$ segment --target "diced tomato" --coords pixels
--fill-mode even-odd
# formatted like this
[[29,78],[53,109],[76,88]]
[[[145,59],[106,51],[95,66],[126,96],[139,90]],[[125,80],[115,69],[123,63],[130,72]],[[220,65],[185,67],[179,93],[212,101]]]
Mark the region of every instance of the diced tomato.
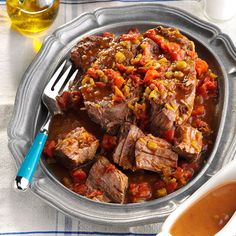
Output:
[[173,142],[174,140],[175,130],[174,129],[171,129],[163,131],[162,136],[163,138],[169,142]]
[[154,188],[158,190],[159,189],[165,188],[165,182],[163,180],[159,180],[154,184]]
[[143,56],[144,56],[148,58],[150,58],[152,55],[151,50],[151,46],[149,42],[145,41],[141,44],[143,45],[142,49],[143,47],[143,54],[142,52]]
[[144,36],[149,38],[151,39],[161,47],[161,44],[164,43],[164,37],[157,35],[155,29],[151,29],[147,31],[144,33]]
[[75,109],[76,110],[77,110],[79,106],[80,106],[83,99],[82,100],[82,95],[80,91],[71,91],[71,108]]
[[108,78],[112,83],[112,84],[116,86],[120,89],[124,83],[125,81],[121,75],[118,71],[114,71],[113,69],[105,69],[104,72]]
[[132,196],[136,198],[146,199],[150,198],[152,194],[150,185],[146,182],[141,182],[143,183],[131,183],[129,189]]
[[74,183],[82,183],[86,180],[87,176],[87,174],[81,169],[77,169],[71,173],[72,178]]
[[187,51],[187,55],[191,57],[193,59],[195,59],[197,55],[196,52],[189,50]]
[[120,77],[115,77],[114,80],[114,85],[115,85],[120,89],[124,83],[126,81],[122,78],[124,77],[118,76]]
[[95,69],[91,67],[91,68],[88,69],[86,73],[94,79],[96,79],[98,77],[96,71],[96,69]]
[[108,85],[104,82],[95,82],[96,87],[99,88],[103,88],[107,86]]
[[190,163],[189,163],[188,167],[194,170],[195,171],[197,171],[199,168],[199,164],[196,162],[192,162]]
[[73,186],[73,191],[81,195],[86,195],[88,189],[86,185],[84,184],[78,184],[78,183]]
[[106,133],[103,137],[101,145],[102,148],[108,151],[113,150],[114,148],[117,144],[117,138],[116,136],[112,136],[107,134]]
[[110,163],[110,164],[107,165],[105,169],[105,173],[109,173],[114,172],[116,168],[115,165],[114,165]]
[[92,198],[103,194],[100,190],[96,189],[94,189],[94,190],[90,192],[87,196],[87,197]]
[[137,87],[142,84],[143,84],[143,80],[141,78],[139,74],[132,74],[130,75],[129,76],[130,80],[131,79],[134,86]]
[[144,79],[144,83],[149,84],[151,83],[153,79],[156,79],[159,75],[159,73],[155,70],[148,70],[145,75]]
[[64,91],[61,95],[56,97],[56,100],[58,105],[62,112],[63,111],[67,111],[70,105],[71,101],[71,93],[68,91]]
[[204,115],[205,111],[205,109],[204,105],[199,105],[195,107],[194,108],[191,114],[193,116],[199,116]]
[[175,178],[178,180],[182,178],[183,178],[184,172],[182,168],[181,167],[177,167],[177,168],[174,173],[173,176]]
[[199,76],[203,76],[201,75],[205,73],[208,71],[208,64],[203,60],[199,58],[197,58],[195,64],[195,68],[197,72],[198,77]]
[[210,97],[214,97],[217,96],[217,81],[213,78],[209,76],[206,76],[204,79],[200,80],[196,91],[198,92],[196,93],[201,95],[206,99]]
[[190,180],[188,179],[192,178],[193,174],[194,174],[194,170],[191,168],[187,168],[189,169],[185,169],[184,172],[184,177],[186,180]]
[[135,33],[132,33],[128,34],[122,34],[121,36],[121,40],[126,41],[134,41],[138,39],[140,35],[141,34]]
[[110,37],[115,38],[115,34],[108,32],[104,32],[102,35],[102,37]]
[[72,108],[73,109],[78,109],[82,101],[82,96],[80,91],[64,91],[61,95],[56,97],[56,100],[59,107],[62,111],[66,111]]
[[117,69],[121,72],[125,72],[126,71],[126,67],[123,65],[125,64],[117,63],[116,64]]
[[169,43],[164,43],[162,44],[162,48],[164,51],[164,52],[168,53],[171,57],[172,60],[183,60],[185,55],[185,54],[184,50],[182,50],[179,44],[172,42],[167,42]]
[[56,146],[56,142],[53,140],[47,140],[45,145],[44,148],[43,153],[48,157],[52,158],[54,155],[55,148]]
[[182,168],[186,168],[187,167],[189,163],[184,160],[185,161],[181,160],[180,159],[178,166]]
[[168,194],[174,192],[177,188],[178,185],[177,182],[173,182],[175,181],[171,182],[170,182],[166,184],[166,189]]
[[147,67],[143,66],[141,66],[137,68],[137,72],[140,74],[144,74],[149,70],[154,70],[154,66],[145,66]]

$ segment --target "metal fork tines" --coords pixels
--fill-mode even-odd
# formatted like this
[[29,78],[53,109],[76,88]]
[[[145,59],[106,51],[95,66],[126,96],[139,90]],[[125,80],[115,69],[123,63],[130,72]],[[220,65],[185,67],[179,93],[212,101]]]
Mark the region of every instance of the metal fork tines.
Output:
[[72,64],[65,70],[66,65],[68,61],[64,61],[56,71],[46,86],[42,95],[42,100],[49,112],[47,119],[35,138],[29,150],[26,155],[24,160],[20,168],[17,173],[15,180],[15,188],[19,190],[27,190],[30,183],[31,182],[37,166],[43,149],[48,136],[48,130],[51,119],[53,114],[54,114],[60,111],[56,103],[56,97],[64,91],[69,89],[69,85],[75,78],[77,74],[78,70],[72,71]]
[[56,97],[62,93],[64,91],[68,90],[69,88],[70,83],[74,80],[79,70],[75,70],[72,75],[68,79],[69,74],[71,74],[72,69],[72,65],[71,65],[67,68],[63,74],[62,73],[63,70],[66,66],[67,61],[64,61],[54,74],[45,88],[42,97],[42,99],[45,105],[51,114],[59,111],[57,106],[56,105]]

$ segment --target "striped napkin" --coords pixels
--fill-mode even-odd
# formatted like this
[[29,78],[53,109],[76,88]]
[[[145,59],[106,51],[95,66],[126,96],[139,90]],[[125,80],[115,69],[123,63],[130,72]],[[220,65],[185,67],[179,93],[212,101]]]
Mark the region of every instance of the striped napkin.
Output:
[[[12,160],[7,147],[7,135],[6,128],[11,116],[13,105],[13,99],[0,100],[0,148],[1,152],[0,163],[0,171],[1,175],[0,184],[0,235],[88,235],[144,235],[156,235],[160,230],[161,224],[159,223],[148,225],[143,225],[132,227],[127,227],[107,226],[92,224],[78,219],[74,219],[58,211],[45,203],[31,192],[21,193],[14,192],[12,185],[12,180],[14,179],[16,172],[14,161]],[[59,13],[56,22],[48,32],[52,32],[57,27],[69,21],[84,12],[91,11],[103,7],[127,5],[139,1],[129,0],[114,1],[104,0],[93,0],[89,1],[83,0],[62,0]],[[163,0],[162,3],[182,8],[199,16],[202,17],[202,12],[200,4],[196,1],[167,1]],[[14,41],[12,37],[17,37],[8,28],[2,31],[1,24],[8,21],[6,11],[5,1],[0,0],[0,31],[0,41],[2,42],[2,37],[8,37],[10,41]],[[21,67],[33,59],[33,54],[26,54],[27,58],[23,61],[19,63],[18,71],[22,71]],[[11,51],[9,56],[13,57],[18,52]],[[0,65],[1,75],[6,71]],[[2,59],[2,53],[0,53],[0,62]],[[26,43],[21,45],[24,47]],[[9,42],[4,39],[4,42]],[[18,42],[20,49],[20,42]],[[0,92],[0,98],[2,98]]]

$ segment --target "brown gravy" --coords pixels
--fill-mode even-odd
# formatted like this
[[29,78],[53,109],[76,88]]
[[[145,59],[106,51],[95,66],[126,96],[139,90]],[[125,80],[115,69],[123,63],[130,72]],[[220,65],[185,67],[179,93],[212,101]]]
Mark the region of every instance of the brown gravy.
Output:
[[221,230],[231,217],[236,210],[236,181],[232,181],[219,186],[210,191],[198,201],[190,207],[179,217],[171,228],[170,233],[174,236],[212,236]]

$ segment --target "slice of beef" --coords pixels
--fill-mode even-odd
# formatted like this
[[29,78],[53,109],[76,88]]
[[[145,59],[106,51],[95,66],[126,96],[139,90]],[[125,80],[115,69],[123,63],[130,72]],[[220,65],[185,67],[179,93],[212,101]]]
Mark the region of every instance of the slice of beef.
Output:
[[109,48],[113,41],[113,38],[111,37],[91,36],[89,36],[83,39],[74,46],[71,51],[71,55],[70,58],[74,65],[78,68],[85,72],[90,66],[97,58],[99,51],[106,49],[104,48]]
[[[128,169],[135,170],[135,145],[137,140],[144,135],[143,133],[137,126],[127,123],[122,127],[123,131],[121,135],[119,143],[117,146],[113,155],[113,159],[115,163],[116,163],[124,169]],[[129,130],[128,132],[126,131]]]
[[196,78],[196,72],[195,70],[191,72],[190,71],[185,80],[177,83],[176,82],[176,86],[177,96],[176,97],[179,105],[178,112],[178,116],[176,120],[176,123],[178,126],[183,124],[187,121],[191,114],[194,106],[194,102],[196,94],[197,79]]
[[106,196],[114,202],[117,203],[124,203],[126,192],[128,185],[128,177],[119,170],[104,157],[100,156],[96,162],[92,167],[89,172],[89,174],[86,183],[87,187],[92,189],[93,188],[97,189],[105,193]]
[[175,134],[174,150],[181,156],[185,157],[187,160],[192,161],[196,161],[200,155],[202,148],[202,133],[195,128],[194,128],[189,124],[185,124],[180,126],[176,129]]
[[[95,65],[99,66],[100,69],[108,68],[112,68],[113,67],[113,63],[116,62],[121,63],[125,65],[129,65],[132,58],[134,58],[135,54],[130,50],[124,44],[120,42],[117,42],[113,44],[113,45],[106,49],[102,50],[97,54],[97,58],[94,62],[94,66]],[[117,55],[122,55],[122,57],[119,61],[119,57],[117,57]]]
[[136,165],[138,169],[142,169],[159,172],[163,172],[166,175],[172,172],[172,170],[176,168],[177,166],[178,155],[174,152],[172,150],[172,145],[163,139],[154,136],[150,134],[147,135],[147,136],[139,138],[135,146],[135,151]]
[[59,140],[55,150],[55,155],[58,160],[66,167],[69,169],[72,169],[91,160],[95,157],[96,151],[99,145],[99,141],[91,134],[86,131],[83,127],[77,127],[77,128],[73,130],[66,135],[64,139]]
[[[151,88],[151,96],[155,91],[155,96],[148,98],[151,104],[151,115],[150,122],[151,130],[155,131],[159,129],[164,130],[170,129],[175,125],[180,125],[186,122],[190,116],[193,108],[197,83],[195,65],[195,59],[196,59],[194,43],[188,39],[188,38],[181,34],[179,30],[174,28],[167,28],[160,26],[154,29],[151,29],[144,33],[144,37],[150,38],[160,47],[163,52],[168,65],[166,70],[159,71],[158,81],[155,80],[156,88]],[[176,107],[173,110],[172,104]],[[150,101],[152,98],[154,101]]]
[[[84,100],[84,104],[86,109],[89,116],[94,122],[98,124],[110,134],[114,135],[118,133],[120,127],[125,121],[131,122],[133,118],[132,112],[129,108],[127,104],[135,102],[136,98],[130,98],[125,101],[121,102],[114,102],[112,98],[112,90],[110,89],[100,88],[93,92],[87,93],[87,88],[93,86],[82,86],[80,89],[82,93]],[[132,94],[135,95],[135,93]]]
[[96,102],[85,101],[87,102],[84,102],[86,108],[89,116],[95,123],[100,124],[102,128],[106,130],[107,133],[113,134],[117,134],[118,131],[120,127],[125,121],[129,121],[132,114],[131,110],[129,109],[127,105],[129,103],[119,103],[115,104],[112,102],[108,102],[104,101],[95,103]]
[[161,130],[168,130],[172,128],[176,119],[176,112],[172,110],[165,108],[165,107],[163,108],[157,104],[151,103],[150,125],[150,131],[155,135],[159,135]]

